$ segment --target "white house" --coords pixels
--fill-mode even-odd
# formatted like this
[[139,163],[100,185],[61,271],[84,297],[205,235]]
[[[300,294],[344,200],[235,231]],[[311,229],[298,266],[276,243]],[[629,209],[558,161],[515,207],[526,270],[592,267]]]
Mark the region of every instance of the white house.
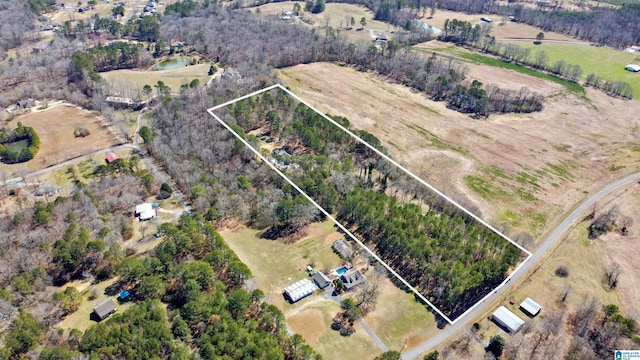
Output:
[[146,203],[138,205],[137,204],[135,211],[135,216],[139,218],[139,221],[144,221],[154,219],[157,215],[156,210],[153,204],[151,203]]
[[524,321],[504,306],[501,306],[493,313],[492,318],[495,322],[503,327],[507,330],[512,333],[517,331],[524,323]]

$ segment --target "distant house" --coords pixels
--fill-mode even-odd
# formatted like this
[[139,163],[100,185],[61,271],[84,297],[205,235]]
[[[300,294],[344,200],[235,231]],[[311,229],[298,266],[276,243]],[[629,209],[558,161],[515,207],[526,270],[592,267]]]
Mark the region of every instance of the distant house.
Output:
[[625,66],[625,70],[632,72],[640,72],[640,65],[632,64],[630,64]]
[[117,306],[114,300],[112,299],[107,299],[97,304],[94,308],[94,312],[99,319],[103,320],[109,316],[117,311]]
[[34,106],[35,106],[35,100],[31,98],[26,99],[20,100],[16,103],[16,108],[21,109],[28,109]]
[[534,317],[540,312],[541,308],[541,306],[531,299],[530,298],[526,298],[520,305],[520,309],[524,311],[527,314],[533,317]]
[[314,293],[316,288],[316,285],[308,279],[303,279],[285,288],[284,291],[285,296],[293,303],[294,303]]
[[153,219],[157,217],[156,209],[152,203],[145,203],[143,204],[137,205],[135,211],[135,216],[138,217],[139,221],[144,221]]
[[493,313],[492,318],[496,323],[503,327],[507,330],[512,333],[518,331],[524,323],[524,321],[504,306],[501,306]]
[[551,0],[537,0],[537,6],[542,7],[551,7],[552,5]]
[[111,163],[116,160],[118,159],[118,157],[116,153],[112,152],[108,152],[106,155],[106,161],[107,163]]
[[110,96],[106,98],[106,100],[109,104],[115,107],[139,109],[143,106],[143,102],[134,101],[133,99],[122,97],[112,96]]
[[320,271],[318,271],[313,274],[313,279],[317,286],[321,289],[323,289],[330,285],[331,283],[330,279],[323,273]]
[[335,241],[332,246],[335,251],[344,259],[346,259],[352,256],[353,252],[351,248],[341,239]]
[[387,35],[383,34],[378,34],[376,37],[375,41],[378,42],[387,42],[388,40],[388,39]]
[[344,284],[347,290],[349,290],[356,286],[365,282],[366,278],[360,271],[354,268],[351,268],[342,274],[340,278]]

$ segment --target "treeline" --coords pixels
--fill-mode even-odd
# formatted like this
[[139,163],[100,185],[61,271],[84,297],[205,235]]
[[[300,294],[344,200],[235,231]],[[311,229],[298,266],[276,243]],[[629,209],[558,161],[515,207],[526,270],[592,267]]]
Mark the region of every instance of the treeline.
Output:
[[[24,126],[19,121],[15,130],[11,131],[0,131],[0,161],[11,164],[29,161],[36,155],[41,145],[40,140],[35,130],[31,127]],[[19,150],[14,150],[7,144],[26,140],[28,145]]]
[[[287,164],[284,170],[300,188],[328,211],[337,214],[339,220],[367,241],[385,261],[406,279],[422,291],[442,310],[454,317],[460,314],[503,281],[508,270],[518,263],[520,256],[520,250],[474,219],[406,175],[368,148],[303,104],[294,104],[282,98],[288,95],[278,90],[244,100],[220,111],[226,121],[242,126],[243,133],[267,131],[274,143],[284,144],[288,155],[277,158]],[[381,144],[372,134],[364,133],[376,145]],[[349,127],[348,119],[338,118],[336,122]],[[288,220],[282,215],[279,220]],[[254,145],[260,148],[260,141]],[[283,214],[294,216],[293,212]],[[280,208],[282,201],[275,208]]]
[[105,46],[100,45],[90,48],[84,52],[77,52],[73,54],[74,65],[82,70],[100,72],[121,69],[129,69],[141,66],[144,59],[142,55],[143,45],[138,43],[134,43],[118,41],[109,44]]

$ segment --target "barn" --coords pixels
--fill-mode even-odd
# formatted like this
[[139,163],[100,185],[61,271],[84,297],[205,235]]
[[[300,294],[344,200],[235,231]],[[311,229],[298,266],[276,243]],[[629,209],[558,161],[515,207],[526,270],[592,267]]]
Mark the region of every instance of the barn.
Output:
[[294,303],[314,293],[316,289],[316,285],[308,279],[303,279],[293,284],[288,286],[284,289],[284,293],[289,300]]
[[492,318],[497,324],[501,326],[505,329],[512,333],[517,331],[524,323],[524,321],[504,306],[501,306],[493,313]]

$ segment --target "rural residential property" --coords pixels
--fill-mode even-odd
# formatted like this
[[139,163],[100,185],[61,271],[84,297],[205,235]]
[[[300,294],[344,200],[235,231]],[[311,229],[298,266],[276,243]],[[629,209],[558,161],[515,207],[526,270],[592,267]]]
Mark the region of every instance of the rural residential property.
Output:
[[640,6],[637,0],[431,0],[337,1],[81,0],[76,2],[4,0],[0,4],[0,349],[0,359],[75,359],[462,360],[633,359],[640,351],[640,246]]

